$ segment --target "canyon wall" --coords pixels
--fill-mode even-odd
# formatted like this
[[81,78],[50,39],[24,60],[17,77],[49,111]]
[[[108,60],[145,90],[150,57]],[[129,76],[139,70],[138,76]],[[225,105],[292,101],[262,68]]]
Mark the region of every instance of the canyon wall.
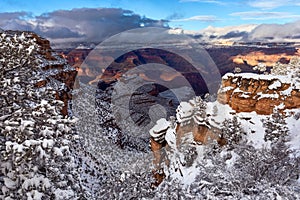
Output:
[[[38,56],[42,63],[42,69],[45,74],[44,79],[36,83],[36,87],[43,87],[49,84],[55,84],[56,88],[56,96],[55,94],[56,99],[64,102],[64,105],[62,109],[62,113],[64,116],[68,115],[68,103],[72,98],[71,91],[74,85],[77,72],[75,68],[71,67],[63,57],[55,52],[51,47],[49,41],[41,37],[34,33],[30,32],[24,32],[26,37],[35,39],[37,44],[39,47],[38,52],[39,56]],[[22,34],[22,32],[15,31],[17,32],[8,32],[11,34]]]

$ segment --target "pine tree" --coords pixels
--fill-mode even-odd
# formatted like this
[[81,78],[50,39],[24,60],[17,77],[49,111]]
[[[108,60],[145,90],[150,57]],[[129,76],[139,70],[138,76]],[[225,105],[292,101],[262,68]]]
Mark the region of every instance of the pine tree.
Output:
[[266,120],[262,120],[263,124],[263,125],[265,128],[265,133],[264,140],[267,141],[271,141],[275,142],[281,137],[285,138],[288,134],[288,128],[287,126],[283,115],[277,111],[275,111],[271,116],[266,118]]
[[238,144],[242,139],[243,135],[245,135],[245,133],[242,128],[241,125],[236,116],[235,115],[231,121],[231,119],[227,119],[222,123],[221,130],[221,137],[226,139],[228,145]]

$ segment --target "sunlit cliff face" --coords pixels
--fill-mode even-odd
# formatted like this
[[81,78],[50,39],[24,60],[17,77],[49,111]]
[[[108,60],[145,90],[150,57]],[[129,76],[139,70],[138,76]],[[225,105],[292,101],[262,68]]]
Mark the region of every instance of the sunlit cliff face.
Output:
[[[152,63],[159,63],[165,65],[171,60],[172,61],[171,65],[178,64],[183,70],[187,67],[187,63],[183,63],[177,58],[170,55],[146,54],[143,52],[136,53],[132,52],[129,53],[118,61],[114,62],[113,58],[108,55],[99,55],[97,56],[89,55],[91,49],[75,49],[74,51],[61,53],[78,72],[78,77],[81,77],[82,82],[90,84],[97,84],[101,80],[108,82],[118,79],[125,73],[130,73],[130,69],[134,68],[139,65],[151,62]],[[240,47],[238,48],[233,46],[229,48],[213,48],[207,50],[218,67],[222,75],[228,72],[232,72],[235,67],[241,67],[243,71],[251,72],[254,66],[261,64],[265,65],[267,67],[272,67],[276,62],[288,63],[292,56],[300,56],[300,49],[294,50],[295,49],[284,50],[276,47],[268,48],[258,48]],[[179,72],[173,73],[161,71],[162,72],[138,73],[136,74],[146,81],[151,81],[159,79],[162,81],[175,83],[181,80],[181,75]],[[87,56],[96,63],[112,63],[112,68],[104,73],[103,69],[89,66],[83,66],[82,64],[87,57]]]
[[285,60],[288,62],[293,56],[300,56],[300,49],[298,49],[296,53],[295,51],[295,54],[279,53],[271,54],[267,54],[261,51],[255,51],[244,55],[240,54],[232,57],[232,61],[236,64],[242,64],[247,63],[247,64],[252,66],[256,66],[260,63],[262,63],[266,65],[267,67],[271,67],[274,66],[275,63]]

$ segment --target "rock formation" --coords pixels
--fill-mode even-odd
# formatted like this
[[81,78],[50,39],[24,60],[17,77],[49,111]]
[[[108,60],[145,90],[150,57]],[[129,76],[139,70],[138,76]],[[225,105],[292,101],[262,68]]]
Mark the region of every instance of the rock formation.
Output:
[[50,46],[50,42],[34,33],[30,32],[9,31],[5,31],[2,33],[13,36],[16,35],[21,35],[23,34],[25,38],[31,39],[35,40],[38,47],[38,52],[39,56],[38,58],[42,63],[42,69],[44,72],[44,78],[39,81],[35,83],[36,87],[43,87],[47,85],[47,84],[51,84],[56,90],[56,99],[63,101],[64,105],[62,111],[62,115],[68,115],[68,103],[71,98],[71,91],[73,87],[77,73],[75,69],[69,65],[66,60],[52,50]]
[[220,129],[216,126],[210,121],[210,114],[206,113],[206,104],[200,97],[196,97],[188,102],[181,102],[176,111],[176,117],[171,117],[169,121],[163,118],[157,121],[156,125],[149,131],[151,136],[151,149],[153,153],[154,158],[153,162],[155,167],[154,173],[154,177],[157,185],[162,181],[165,175],[162,171],[163,165],[168,165],[169,161],[165,151],[171,149],[180,149],[183,144],[184,146],[186,142],[200,144],[206,144],[210,141],[215,140],[221,145],[226,145],[226,140],[220,135]]
[[268,75],[263,75],[253,74],[247,73],[235,74],[230,73],[224,76],[222,81],[222,85],[218,95],[218,101],[223,104],[227,104],[231,106],[231,108],[238,112],[252,112],[254,111],[258,114],[268,115],[274,112],[274,108],[281,110],[299,108],[300,106],[300,96],[299,77],[297,77],[297,73],[299,73],[299,69],[289,71],[288,65],[283,65],[280,67],[287,68],[286,71],[287,74],[283,75],[272,74]]

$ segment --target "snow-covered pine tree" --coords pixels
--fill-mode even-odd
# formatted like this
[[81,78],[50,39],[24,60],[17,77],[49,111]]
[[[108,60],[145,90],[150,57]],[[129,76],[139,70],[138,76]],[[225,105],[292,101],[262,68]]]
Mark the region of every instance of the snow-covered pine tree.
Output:
[[70,151],[75,135],[72,128],[74,122],[70,119],[64,118],[61,114],[61,110],[63,102],[55,100],[55,91],[49,86],[38,88],[34,85],[45,78],[41,69],[42,63],[38,51],[40,47],[29,33],[22,33],[17,32],[9,33],[3,32],[0,36],[0,50],[1,54],[0,65],[0,91],[1,95],[0,122],[1,153],[0,180],[0,199],[79,199],[82,193],[78,176],[74,166],[74,159]]
[[266,118],[266,120],[262,120],[263,124],[263,125],[265,128],[265,133],[264,140],[267,141],[271,141],[276,142],[280,137],[285,138],[288,134],[288,128],[285,121],[284,117],[280,112],[276,111],[271,115],[272,116]]
[[242,128],[241,125],[236,116],[234,116],[233,119],[227,119],[222,123],[221,130],[221,137],[226,139],[227,141],[227,145],[229,145],[238,144],[241,140],[243,136],[245,133]]

